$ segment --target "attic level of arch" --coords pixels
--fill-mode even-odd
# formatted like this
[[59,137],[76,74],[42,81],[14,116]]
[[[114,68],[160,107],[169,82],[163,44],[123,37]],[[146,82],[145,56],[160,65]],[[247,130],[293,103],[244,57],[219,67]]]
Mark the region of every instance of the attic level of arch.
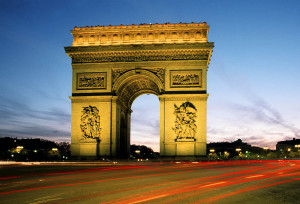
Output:
[[73,46],[84,46],[99,45],[104,44],[102,45],[117,44],[130,44],[134,43],[137,44],[168,43],[176,43],[203,42],[207,42],[207,31],[190,31],[188,32],[162,32],[158,33],[148,32],[123,33],[108,33],[100,34],[102,33],[96,34],[75,34],[74,37]]
[[209,27],[204,23],[202,24],[188,24],[188,26],[183,26],[186,24],[169,24],[172,26],[167,26],[159,24],[156,26],[147,25],[143,26],[119,27],[95,27],[79,28],[75,27],[71,32],[73,36],[73,42],[72,46],[87,46],[106,45],[139,44],[158,44],[189,43],[200,43],[207,42],[207,38]]

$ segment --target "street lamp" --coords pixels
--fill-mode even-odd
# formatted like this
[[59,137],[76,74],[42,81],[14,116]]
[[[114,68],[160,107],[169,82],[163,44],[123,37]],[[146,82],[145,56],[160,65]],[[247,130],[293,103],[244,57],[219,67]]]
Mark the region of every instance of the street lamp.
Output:
[[300,144],[297,144],[296,143],[295,148],[299,148],[298,149],[299,152]]
[[18,146],[17,145],[16,150],[19,154],[24,147],[22,146]]
[[241,148],[236,148],[236,151],[240,157],[241,154]]
[[216,151],[214,149],[210,149],[210,152],[213,153]]
[[265,146],[267,147],[263,147],[263,149],[267,151],[268,149],[269,151],[269,147]]

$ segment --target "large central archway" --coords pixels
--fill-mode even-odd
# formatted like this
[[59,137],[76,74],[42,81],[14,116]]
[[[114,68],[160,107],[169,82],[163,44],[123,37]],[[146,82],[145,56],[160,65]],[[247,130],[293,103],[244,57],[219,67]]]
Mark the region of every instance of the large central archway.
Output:
[[[151,158],[156,157],[160,150],[160,145],[159,147],[160,139],[160,104],[158,96],[153,94],[142,94],[135,99],[131,107],[132,112],[131,115],[130,140],[130,156],[137,158],[141,156],[147,158]],[[146,153],[146,155],[141,155],[135,152],[138,150],[143,150],[143,153]],[[150,149],[152,149],[155,153],[151,152]],[[148,147],[146,148],[142,146]]]
[[134,100],[138,97],[143,94],[153,94],[157,96],[161,94],[161,90],[163,90],[163,85],[159,78],[151,72],[147,70],[136,68],[123,73],[115,82],[111,90],[116,93],[120,102],[121,116],[121,121],[120,142],[119,146],[120,152],[117,154],[124,158],[128,157],[130,153],[130,138],[131,112],[131,107]]
[[121,76],[117,79],[113,87],[113,91],[115,91],[120,100],[124,103],[124,105],[130,108],[134,100],[139,96],[146,93],[151,93],[155,95],[160,95],[164,87],[163,84],[157,76],[150,71],[139,68],[134,68],[131,70],[126,72]]
[[65,48],[66,52],[72,59],[73,75],[72,94],[70,98],[72,102],[71,139],[71,150],[74,157],[129,157],[130,135],[131,107],[134,100],[139,96],[146,93],[157,95],[160,102],[160,156],[200,156],[206,154],[206,101],[208,97],[206,83],[206,74],[213,46],[213,43],[207,42],[208,27],[206,23],[199,23],[181,24],[167,24],[119,26],[73,28],[73,46]]

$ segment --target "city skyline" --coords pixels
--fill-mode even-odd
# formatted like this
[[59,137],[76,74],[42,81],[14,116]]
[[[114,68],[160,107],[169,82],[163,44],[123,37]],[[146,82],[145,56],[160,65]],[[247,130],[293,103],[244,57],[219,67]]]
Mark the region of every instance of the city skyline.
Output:
[[[250,144],[262,147],[267,146],[274,150],[277,141],[299,138],[300,134],[300,103],[300,95],[297,89],[300,85],[300,60],[299,39],[300,23],[298,11],[300,7],[299,1],[225,1],[134,1],[92,1],[4,1],[0,3],[1,28],[0,71],[0,137],[43,138],[58,141],[70,141],[70,132],[71,102],[67,97],[71,96],[72,71],[70,58],[65,54],[64,47],[72,45],[72,36],[70,32],[75,26],[80,27],[88,26],[151,23],[207,22],[210,27],[207,41],[216,43],[208,71],[207,85],[209,96],[207,104],[207,142],[233,141],[240,139]],[[131,136],[131,144],[146,145],[158,152],[159,142],[159,104],[158,97],[150,94],[138,97],[132,105]]]

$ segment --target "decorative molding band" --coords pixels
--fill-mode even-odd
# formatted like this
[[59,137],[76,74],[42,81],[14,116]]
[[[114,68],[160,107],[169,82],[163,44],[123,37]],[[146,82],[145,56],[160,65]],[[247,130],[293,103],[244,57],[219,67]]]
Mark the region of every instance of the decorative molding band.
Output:
[[101,93],[72,93],[72,96],[116,96],[116,93],[112,92],[105,92]]
[[209,26],[205,23],[191,23],[189,24],[185,23],[173,24],[169,23],[163,24],[154,24],[128,25],[110,26],[79,27],[75,27],[71,32],[73,36],[73,46],[86,46],[109,45],[139,44],[161,44],[165,43],[169,44],[178,43],[188,43],[203,42],[207,42],[207,38],[209,30]]
[[166,91],[162,94],[191,94],[191,95],[195,94],[199,95],[200,94],[207,94],[207,91],[205,90],[201,91]]
[[112,101],[114,97],[112,96],[83,96],[77,97],[79,96],[71,96],[73,97],[68,97],[71,99],[72,103],[90,102],[110,102]]
[[184,97],[182,95],[178,94],[174,95],[173,94],[171,95],[160,95],[158,96],[160,101],[162,102],[165,101],[207,101],[209,94],[201,94],[201,95],[199,94],[191,95]]
[[203,60],[208,61],[210,57],[211,50],[185,50],[159,50],[153,51],[155,50],[147,51],[131,51],[109,52],[96,52],[70,53],[69,55],[72,59],[72,63],[90,63],[113,62],[130,62],[153,61],[162,61],[185,60]]

